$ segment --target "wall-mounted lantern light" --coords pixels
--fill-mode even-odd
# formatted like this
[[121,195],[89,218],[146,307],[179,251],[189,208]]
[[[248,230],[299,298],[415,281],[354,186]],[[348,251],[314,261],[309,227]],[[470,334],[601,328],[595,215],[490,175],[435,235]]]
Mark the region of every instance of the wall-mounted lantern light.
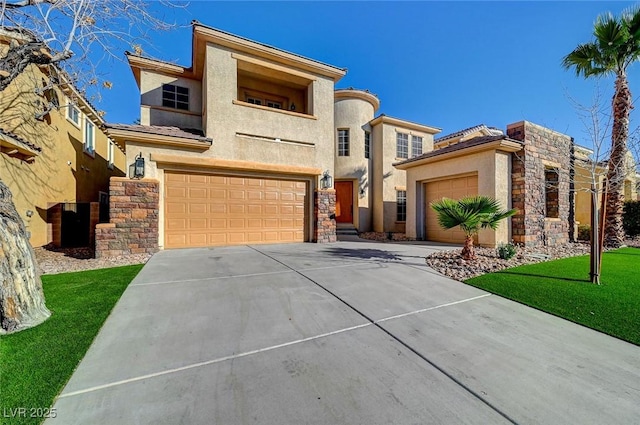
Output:
[[320,180],[320,185],[321,189],[327,189],[332,188],[333,184],[333,180],[331,175],[330,175],[328,170],[326,170],[323,174],[322,178]]
[[134,164],[130,167],[130,171],[132,171],[131,176],[131,178],[134,178],[139,179],[144,177],[145,173],[145,161],[142,155],[142,153],[140,153],[136,158]]

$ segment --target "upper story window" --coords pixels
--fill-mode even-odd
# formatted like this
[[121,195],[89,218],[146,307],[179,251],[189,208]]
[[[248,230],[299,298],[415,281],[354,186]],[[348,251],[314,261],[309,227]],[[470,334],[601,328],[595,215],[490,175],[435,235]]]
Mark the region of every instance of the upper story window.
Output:
[[67,119],[73,123],[77,126],[80,127],[81,122],[80,119],[80,112],[78,108],[74,105],[71,103],[69,103],[67,109]]
[[95,151],[95,126],[89,119],[85,117],[84,136],[84,151],[90,154],[93,155]]
[[265,93],[244,88],[242,90],[244,94],[244,101],[251,104],[255,105],[266,106],[271,108],[280,109],[287,109],[290,103],[288,99],[284,97],[273,94]]
[[406,221],[406,191],[402,190],[396,190],[396,204],[397,214],[396,221],[402,222]]
[[350,151],[349,130],[347,129],[338,129],[338,156],[350,156]]
[[364,136],[364,155],[366,159],[369,159],[370,157],[370,141],[371,133],[367,131],[365,131]]
[[408,158],[408,134],[402,133],[397,133],[397,138],[396,143],[397,141],[396,157],[399,158]]
[[189,89],[185,87],[178,86],[170,84],[163,84],[162,89],[162,106],[177,109],[189,111]]
[[414,157],[422,155],[423,151],[423,138],[419,136],[412,136],[412,157]]

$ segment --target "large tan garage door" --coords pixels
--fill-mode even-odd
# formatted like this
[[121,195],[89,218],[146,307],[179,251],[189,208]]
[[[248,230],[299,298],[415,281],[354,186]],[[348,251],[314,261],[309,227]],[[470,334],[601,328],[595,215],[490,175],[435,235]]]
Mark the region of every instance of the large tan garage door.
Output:
[[261,243],[300,242],[304,240],[306,182],[301,181],[197,174],[166,171],[165,176],[165,248],[174,248]]
[[426,240],[451,243],[463,243],[465,239],[465,235],[458,227],[448,230],[443,230],[438,223],[436,212],[430,208],[430,203],[445,197],[453,199],[459,199],[468,196],[473,196],[478,194],[478,179],[476,175],[429,182],[425,185],[426,215]]

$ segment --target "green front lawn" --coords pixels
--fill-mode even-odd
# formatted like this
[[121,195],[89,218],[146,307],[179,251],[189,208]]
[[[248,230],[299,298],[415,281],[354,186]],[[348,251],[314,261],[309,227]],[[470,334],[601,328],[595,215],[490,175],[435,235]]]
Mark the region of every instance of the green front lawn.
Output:
[[115,304],[127,286],[141,269],[142,265],[41,276],[47,305],[53,314],[47,321],[37,327],[14,334],[0,337],[0,407],[0,421],[15,424],[40,423],[44,418],[37,418],[11,417],[11,409],[26,408],[28,413],[41,414],[42,410],[51,406],[55,397],[61,390],[84,355]]
[[604,253],[602,267],[601,286],[589,283],[589,256],[575,257],[517,267],[469,279],[466,283],[583,325],[600,331],[640,346],[640,248],[624,248]]

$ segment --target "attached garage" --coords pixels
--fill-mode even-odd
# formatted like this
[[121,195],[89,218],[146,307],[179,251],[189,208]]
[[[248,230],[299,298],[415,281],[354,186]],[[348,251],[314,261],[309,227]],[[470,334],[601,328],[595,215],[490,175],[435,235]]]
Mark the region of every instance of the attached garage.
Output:
[[426,237],[430,240],[439,242],[454,243],[464,243],[465,235],[459,227],[453,229],[445,230],[438,224],[437,214],[430,208],[430,204],[443,198],[458,199],[469,196],[474,196],[478,194],[478,175],[472,175],[439,180],[425,183],[425,190],[426,232]]
[[176,248],[268,243],[301,242],[305,240],[306,206],[308,194],[308,182],[301,180],[290,180],[285,178],[223,175],[192,173],[166,170],[164,174],[165,178],[164,221],[164,248]]

